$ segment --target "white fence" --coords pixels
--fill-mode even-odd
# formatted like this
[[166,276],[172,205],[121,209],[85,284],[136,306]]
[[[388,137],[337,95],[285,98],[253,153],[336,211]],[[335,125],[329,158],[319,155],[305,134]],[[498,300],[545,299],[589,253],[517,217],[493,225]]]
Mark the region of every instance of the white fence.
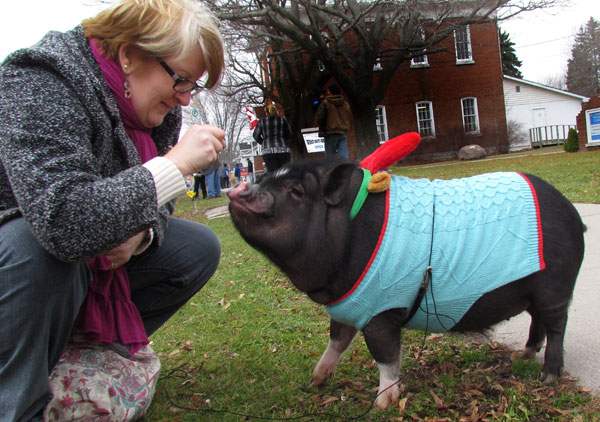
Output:
[[552,125],[548,126],[538,127],[529,129],[529,135],[532,147],[540,147],[548,145],[559,145],[564,143],[568,136],[569,129],[575,129],[575,125]]

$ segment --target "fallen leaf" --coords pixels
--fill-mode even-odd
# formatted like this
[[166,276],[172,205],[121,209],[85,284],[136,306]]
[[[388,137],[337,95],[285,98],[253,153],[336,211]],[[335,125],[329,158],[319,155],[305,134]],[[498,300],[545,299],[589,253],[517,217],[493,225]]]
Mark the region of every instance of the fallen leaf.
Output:
[[406,404],[407,406],[408,397],[405,397],[400,400],[399,401],[398,405],[399,409],[399,413],[401,417],[402,416],[405,414]]
[[465,394],[471,397],[476,396],[484,396],[484,395],[481,391],[474,389],[470,389],[466,391],[465,390]]
[[321,403],[320,402],[319,406],[325,406],[334,402],[336,402],[340,400],[338,397],[329,397]]
[[444,335],[440,333],[436,333],[438,334],[433,334],[427,337],[426,339],[427,341],[437,339],[442,338]]
[[445,405],[441,399],[432,391],[434,390],[430,390],[430,394],[434,400],[435,403],[438,410],[446,409],[450,406]]

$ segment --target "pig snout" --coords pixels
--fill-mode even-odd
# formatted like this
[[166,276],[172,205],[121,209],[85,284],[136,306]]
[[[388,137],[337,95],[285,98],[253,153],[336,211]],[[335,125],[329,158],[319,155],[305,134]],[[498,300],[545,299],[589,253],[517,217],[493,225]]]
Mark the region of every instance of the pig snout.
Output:
[[232,201],[237,200],[240,196],[245,194],[247,195],[250,190],[250,185],[246,182],[244,181],[235,186],[231,191],[227,192],[227,195]]
[[232,214],[263,214],[267,213],[273,204],[274,200],[270,193],[262,191],[259,192],[255,185],[251,185],[246,182],[242,182],[226,194],[230,198],[230,203],[229,207]]

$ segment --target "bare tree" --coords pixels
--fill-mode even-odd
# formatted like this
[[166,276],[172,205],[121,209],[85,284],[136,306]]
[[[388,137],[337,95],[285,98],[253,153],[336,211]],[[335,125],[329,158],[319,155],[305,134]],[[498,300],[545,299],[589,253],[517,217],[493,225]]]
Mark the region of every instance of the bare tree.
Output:
[[226,84],[214,92],[205,91],[193,98],[192,102],[189,107],[185,107],[183,111],[183,118],[184,124],[212,124],[221,128],[225,131],[225,140],[228,147],[220,153],[220,159],[222,163],[227,163],[231,164],[238,159],[239,149],[240,143],[248,140],[251,136],[246,116],[243,112],[244,108],[248,103],[248,98],[245,91],[233,92],[230,91],[229,84]]
[[566,74],[556,74],[554,75],[548,75],[542,79],[541,83],[550,87],[562,90],[567,90],[567,83]]
[[[228,25],[224,29],[231,44],[259,56],[261,65],[251,67],[237,62],[239,55],[233,54],[234,68],[242,71],[244,84],[259,87],[263,97],[282,105],[295,133],[312,123],[311,104],[314,98],[313,87],[333,78],[342,88],[348,97],[353,113],[359,158],[371,153],[379,144],[375,123],[375,107],[382,99],[398,67],[405,61],[424,54],[433,54],[442,50],[438,44],[452,34],[457,27],[493,20],[507,19],[522,12],[555,5],[560,0],[450,0],[443,2],[424,0],[409,0],[399,1],[377,0],[368,2],[352,0],[212,0],[216,13]],[[295,150],[300,151],[301,140],[298,136]]]

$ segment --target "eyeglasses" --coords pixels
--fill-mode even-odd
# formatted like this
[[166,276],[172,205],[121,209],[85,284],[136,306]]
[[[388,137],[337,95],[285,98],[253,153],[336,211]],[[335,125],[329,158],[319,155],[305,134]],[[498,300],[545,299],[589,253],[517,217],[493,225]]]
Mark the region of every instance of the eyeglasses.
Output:
[[185,78],[178,76],[163,60],[159,60],[159,63],[165,70],[174,80],[173,90],[177,92],[182,93],[191,92],[191,96],[194,96],[200,93],[204,88],[196,83]]

